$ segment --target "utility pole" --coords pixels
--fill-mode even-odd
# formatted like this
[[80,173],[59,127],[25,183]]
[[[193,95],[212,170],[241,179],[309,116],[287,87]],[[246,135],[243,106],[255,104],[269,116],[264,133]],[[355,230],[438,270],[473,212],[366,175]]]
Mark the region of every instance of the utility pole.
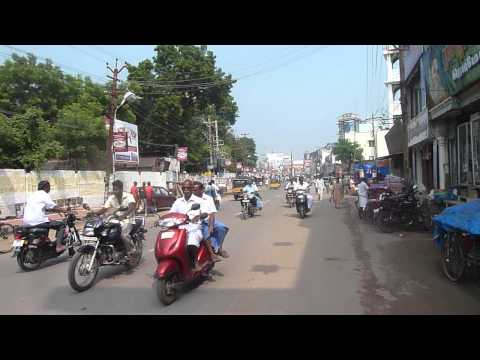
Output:
[[210,115],[207,115],[207,121],[203,122],[206,124],[207,128],[207,139],[209,150],[210,156],[210,160],[209,165],[213,165],[213,145],[212,132],[211,125],[212,127]]
[[290,176],[293,177],[293,153],[291,150],[291,163],[290,172]]
[[107,69],[111,72],[113,76],[108,76],[112,81],[111,99],[109,111],[109,129],[107,141],[107,157],[106,166],[105,197],[107,196],[109,187],[110,177],[111,173],[113,174],[115,170],[115,164],[113,150],[113,133],[117,107],[117,88],[118,74],[127,67],[125,63],[119,70],[118,67],[118,58],[115,61],[115,67],[116,68],[112,69],[107,62]]

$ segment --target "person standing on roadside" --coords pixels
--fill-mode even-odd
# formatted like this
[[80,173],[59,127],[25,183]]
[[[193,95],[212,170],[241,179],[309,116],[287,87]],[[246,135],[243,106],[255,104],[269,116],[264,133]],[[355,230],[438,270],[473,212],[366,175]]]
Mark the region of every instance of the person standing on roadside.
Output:
[[133,196],[135,200],[135,209],[138,210],[139,204],[139,192],[137,187],[137,183],[138,182],[134,181],[132,186],[130,190],[130,192]]
[[148,212],[151,208],[153,212],[153,187],[151,186],[151,182],[148,182],[146,187],[145,188],[145,196]]

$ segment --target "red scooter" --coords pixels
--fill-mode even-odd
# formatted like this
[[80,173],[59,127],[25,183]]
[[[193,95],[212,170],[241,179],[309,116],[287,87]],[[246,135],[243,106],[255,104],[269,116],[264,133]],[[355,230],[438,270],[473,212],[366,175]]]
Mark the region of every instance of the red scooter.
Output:
[[[201,243],[198,251],[197,260],[199,265],[203,270],[193,273],[190,259],[187,248],[187,230],[181,227],[189,223],[189,217],[180,213],[170,213],[161,217],[155,226],[160,227],[160,231],[157,236],[155,247],[155,257],[158,264],[154,276],[156,283],[156,290],[158,298],[164,305],[168,305],[174,302],[177,298],[178,293],[185,285],[190,284],[208,277],[211,269],[213,269],[214,265],[209,252],[203,241]],[[193,204],[191,210],[199,210],[199,204]],[[202,214],[201,218],[205,218],[208,214]]]

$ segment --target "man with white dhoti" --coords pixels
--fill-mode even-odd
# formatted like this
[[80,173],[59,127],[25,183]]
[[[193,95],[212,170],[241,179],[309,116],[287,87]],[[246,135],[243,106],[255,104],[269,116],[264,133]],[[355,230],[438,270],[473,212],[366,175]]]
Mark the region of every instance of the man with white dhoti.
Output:
[[368,199],[368,192],[369,188],[367,184],[366,183],[366,179],[362,178],[360,183],[357,188],[359,199],[359,208],[364,212],[367,205]]

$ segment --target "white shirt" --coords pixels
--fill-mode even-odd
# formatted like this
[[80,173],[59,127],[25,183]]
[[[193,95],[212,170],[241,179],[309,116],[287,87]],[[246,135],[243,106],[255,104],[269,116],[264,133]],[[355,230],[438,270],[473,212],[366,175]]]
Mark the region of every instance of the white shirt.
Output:
[[214,201],[212,197],[204,193],[201,198],[199,198],[195,195],[191,195],[203,201],[200,203],[201,207],[201,212],[209,214],[209,215],[213,213],[217,213],[217,210]]
[[365,182],[361,182],[358,186],[357,191],[358,191],[358,195],[364,197],[368,197],[368,191],[369,187],[368,186]]
[[[131,193],[123,192],[122,195],[122,200],[120,204],[116,196],[114,195],[109,196],[107,200],[104,205],[104,208],[108,209],[112,208],[116,209],[129,207],[129,204],[136,203],[134,197]],[[135,214],[133,213],[129,215],[129,218],[121,221],[121,224],[125,224],[129,222],[134,224],[134,220]]]
[[297,190],[308,190],[309,184],[305,182],[302,183],[304,184],[300,184],[299,182],[294,184],[294,188],[295,192]]
[[285,191],[286,190],[290,187],[291,187],[295,188],[295,184],[297,183],[293,182],[288,182],[285,187]]
[[246,185],[243,189],[243,191],[249,193],[258,192],[258,189],[256,185],[254,184],[250,185]]
[[176,199],[169,211],[171,213],[176,213],[187,214],[193,204],[198,203],[201,207],[202,209],[202,204],[203,200],[199,198],[192,194],[190,198],[186,201],[184,197]]
[[24,225],[34,226],[39,224],[49,222],[48,215],[47,217],[45,213],[45,209],[53,209],[56,205],[51,198],[50,195],[43,190],[40,190],[35,192],[31,195],[27,201],[24,211],[23,222]]

